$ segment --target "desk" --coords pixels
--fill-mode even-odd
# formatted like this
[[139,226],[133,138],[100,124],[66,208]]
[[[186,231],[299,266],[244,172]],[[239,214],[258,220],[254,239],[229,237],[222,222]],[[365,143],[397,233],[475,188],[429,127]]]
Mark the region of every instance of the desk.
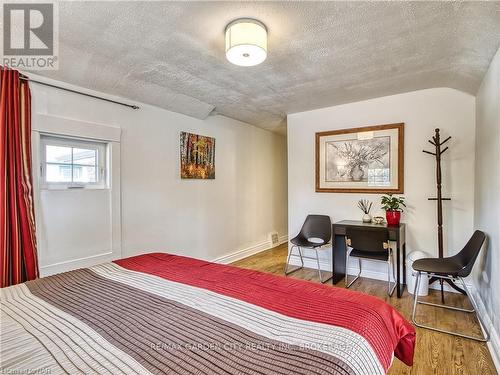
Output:
[[[345,267],[347,247],[346,246],[346,231],[347,227],[365,228],[368,230],[381,230],[388,231],[390,240],[396,242],[396,263],[397,267],[396,274],[396,283],[397,297],[401,298],[406,282],[406,271],[405,262],[406,256],[405,233],[405,225],[403,222],[398,226],[388,226],[385,224],[364,223],[360,221],[355,221],[345,220],[332,224],[333,239],[332,254],[333,275],[332,282],[335,284],[344,279],[346,271]],[[401,260],[403,264],[402,271],[402,283],[401,280]]]

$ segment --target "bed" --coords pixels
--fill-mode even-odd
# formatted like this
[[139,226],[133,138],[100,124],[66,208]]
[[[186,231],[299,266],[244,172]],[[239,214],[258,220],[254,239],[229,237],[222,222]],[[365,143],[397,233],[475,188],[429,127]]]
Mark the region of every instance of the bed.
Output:
[[2,289],[1,310],[1,371],[8,373],[66,374],[358,374],[374,375],[386,373],[395,356],[408,365],[412,365],[416,331],[396,310],[379,299],[353,291],[164,253],[151,253],[47,277]]

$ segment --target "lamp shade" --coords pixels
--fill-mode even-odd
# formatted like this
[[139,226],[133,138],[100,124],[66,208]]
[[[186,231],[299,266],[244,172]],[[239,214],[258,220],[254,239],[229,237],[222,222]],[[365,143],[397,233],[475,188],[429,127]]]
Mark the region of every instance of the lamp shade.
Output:
[[238,19],[227,25],[225,34],[226,58],[233,64],[241,66],[253,66],[261,63],[267,58],[267,31],[265,25],[258,21],[251,19]]

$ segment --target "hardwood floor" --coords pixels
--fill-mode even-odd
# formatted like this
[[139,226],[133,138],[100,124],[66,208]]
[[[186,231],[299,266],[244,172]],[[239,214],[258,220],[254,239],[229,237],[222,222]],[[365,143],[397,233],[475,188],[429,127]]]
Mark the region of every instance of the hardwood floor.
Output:
[[[465,375],[489,375],[497,374],[486,344],[439,333],[424,329],[417,328],[417,344],[415,354],[414,366],[409,368],[396,358],[388,374],[393,375],[400,374],[427,375],[433,374],[440,375],[456,374]],[[470,333],[478,334],[480,328],[475,318],[470,314],[450,311],[421,305],[419,309],[419,319],[426,323],[437,324],[446,329],[455,329]],[[232,264],[237,266],[282,275],[287,253],[287,246],[285,244],[275,248],[238,261]],[[402,298],[388,297],[386,293],[386,283],[378,280],[360,278],[351,288],[380,298],[392,305],[410,321],[413,297],[405,291]],[[317,270],[303,269],[288,276],[318,282]],[[454,293],[446,293],[446,302],[458,306],[468,306],[467,300],[464,296]],[[428,300],[438,302],[439,293],[431,290]],[[338,287],[344,287],[344,283],[339,283]],[[325,285],[332,285],[330,280]]]

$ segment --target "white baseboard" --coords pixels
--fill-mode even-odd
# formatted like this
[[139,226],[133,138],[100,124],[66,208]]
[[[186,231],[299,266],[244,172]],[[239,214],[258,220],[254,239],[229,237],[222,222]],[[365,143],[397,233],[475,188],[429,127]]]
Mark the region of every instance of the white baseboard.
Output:
[[229,264],[250,256],[272,248],[280,245],[288,241],[288,235],[283,235],[279,237],[279,241],[278,245],[273,246],[269,241],[262,242],[246,248],[237,251],[212,260],[212,262],[224,264]]
[[[43,277],[76,269],[90,267],[99,264],[109,262],[120,257],[112,252],[106,252],[99,254],[80,258],[42,266],[40,268],[40,276]],[[244,249],[239,250],[230,254],[214,259],[213,262],[225,264],[228,264],[247,257],[280,245],[288,241],[288,235],[279,236],[279,244],[274,246],[268,241],[262,242]]]
[[283,244],[287,242],[288,242],[288,234],[286,234],[279,237],[279,242],[278,246]]
[[102,263],[109,262],[115,259],[117,259],[117,255],[110,251],[103,253],[86,257],[65,261],[43,266],[40,267],[40,276],[43,277],[53,275],[59,273],[65,272],[76,269],[90,267]]
[[490,352],[495,366],[498,372],[500,373],[500,335],[493,324],[489,314],[487,310],[479,293],[474,284],[473,284],[468,288],[473,295],[476,302],[478,306],[478,312],[483,320],[486,327],[490,333],[490,339],[487,343]]

